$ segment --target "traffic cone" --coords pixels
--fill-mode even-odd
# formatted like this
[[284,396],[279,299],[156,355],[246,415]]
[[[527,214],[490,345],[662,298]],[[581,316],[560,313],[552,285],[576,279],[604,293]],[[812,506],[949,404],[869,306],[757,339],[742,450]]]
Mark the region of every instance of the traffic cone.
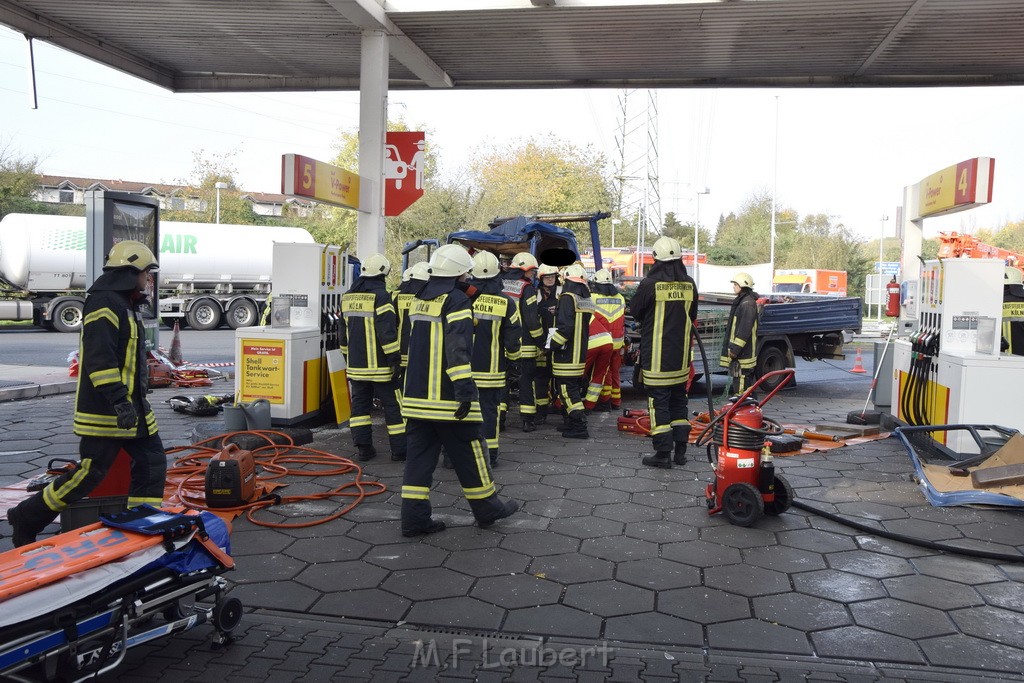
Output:
[[172,339],[168,357],[171,362],[176,366],[180,366],[183,362],[180,338],[180,330],[178,321],[174,322]]
[[855,364],[851,372],[859,374],[865,373],[867,372],[863,365],[861,352],[858,346],[855,358]]

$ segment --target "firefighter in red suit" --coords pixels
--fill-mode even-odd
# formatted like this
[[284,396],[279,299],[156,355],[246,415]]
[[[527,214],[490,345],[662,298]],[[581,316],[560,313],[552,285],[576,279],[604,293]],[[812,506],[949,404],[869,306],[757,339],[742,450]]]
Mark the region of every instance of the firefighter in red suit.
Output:
[[621,406],[620,374],[623,356],[625,324],[625,299],[613,283],[612,273],[604,268],[595,273],[591,288],[595,306],[595,317],[602,317],[606,322],[612,337],[613,348],[609,366],[596,410],[600,412],[617,409]]
[[611,364],[614,350],[614,342],[609,322],[596,307],[596,299],[593,289],[597,281],[597,272],[591,279],[591,294],[595,301],[595,309],[590,321],[588,347],[586,358],[584,376],[586,383],[583,400],[584,406],[587,411],[592,411],[597,405],[603,391]]

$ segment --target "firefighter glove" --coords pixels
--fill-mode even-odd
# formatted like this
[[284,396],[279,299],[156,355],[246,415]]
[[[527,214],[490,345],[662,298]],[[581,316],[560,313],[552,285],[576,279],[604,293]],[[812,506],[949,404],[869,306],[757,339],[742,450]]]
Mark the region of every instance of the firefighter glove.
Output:
[[124,430],[131,429],[136,427],[138,423],[138,415],[132,403],[128,401],[124,401],[114,405],[115,412],[117,413],[117,428]]
[[455,420],[461,420],[465,418],[468,414],[471,406],[471,402],[465,401],[460,403],[457,409],[454,414]]

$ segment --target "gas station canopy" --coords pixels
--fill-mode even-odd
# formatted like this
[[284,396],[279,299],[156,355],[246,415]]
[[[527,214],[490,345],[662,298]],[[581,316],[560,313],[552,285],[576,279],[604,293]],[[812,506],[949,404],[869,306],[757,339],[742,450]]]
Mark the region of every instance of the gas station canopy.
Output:
[[174,91],[359,90],[362,35],[389,35],[389,89],[451,88],[798,87],[919,86],[1024,84],[1024,11],[1019,0],[628,0],[187,0],[125,3],[115,0],[0,0],[0,23]]

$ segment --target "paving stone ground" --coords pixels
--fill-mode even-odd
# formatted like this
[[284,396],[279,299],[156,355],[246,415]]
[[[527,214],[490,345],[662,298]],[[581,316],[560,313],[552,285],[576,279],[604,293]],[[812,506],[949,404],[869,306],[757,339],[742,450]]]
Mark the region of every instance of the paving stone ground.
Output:
[[[111,681],[318,680],[700,681],[1020,680],[1024,664],[1024,562],[985,560],[894,540],[798,508],[745,529],[733,526],[722,516],[708,517],[702,495],[712,471],[702,453],[692,452],[688,465],[660,471],[639,465],[650,441],[615,431],[615,413],[593,414],[590,441],[562,440],[552,424],[525,435],[510,418],[495,476],[502,494],[522,503],[521,513],[486,530],[476,528],[452,471],[439,468],[432,498],[436,516],[450,527],[440,534],[408,540],[399,533],[401,464],[390,462],[380,416],[373,420],[381,456],[365,465],[365,477],[385,483],[389,492],[365,500],[341,520],[306,529],[278,530],[236,520],[232,541],[237,570],[227,575],[247,610],[231,646],[214,650],[208,626],[132,650]],[[791,481],[801,503],[878,530],[971,550],[982,549],[1024,559],[1024,528],[1020,511],[930,507],[912,480],[908,455],[894,438],[811,455],[777,458],[777,470]],[[6,485],[39,470],[50,457],[75,454],[77,440],[70,434],[71,394],[0,404],[0,484]],[[765,409],[779,421],[836,422],[864,404],[865,378],[819,380],[803,371],[798,387],[781,392]],[[198,422],[215,423],[219,418],[189,418],[169,411],[157,400],[161,432],[169,446],[190,443]],[[347,430],[316,430],[314,447],[345,455],[353,454]],[[338,504],[318,501],[264,516],[268,519],[330,513]],[[286,494],[332,489],[339,481],[293,479]],[[641,400],[627,391],[626,407],[641,407]],[[0,548],[10,547],[5,524]]]

